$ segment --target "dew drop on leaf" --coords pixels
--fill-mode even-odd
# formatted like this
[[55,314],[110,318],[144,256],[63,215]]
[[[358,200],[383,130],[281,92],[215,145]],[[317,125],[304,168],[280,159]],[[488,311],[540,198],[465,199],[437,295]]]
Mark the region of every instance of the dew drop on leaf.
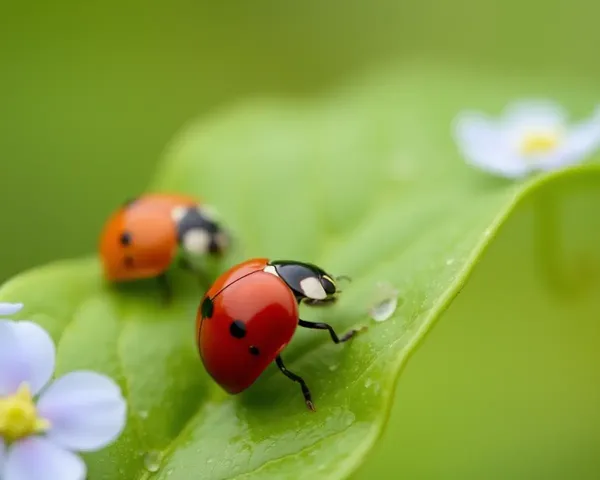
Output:
[[446,260],[446,265],[448,266],[452,265],[455,261],[455,259],[454,258],[450,258]]
[[399,292],[390,284],[386,282],[379,282],[376,286],[376,292],[374,296],[374,299],[369,310],[369,314],[372,319],[378,322],[384,321],[390,318],[398,307],[398,296]]
[[160,464],[162,459],[161,453],[157,451],[148,451],[144,456],[144,467],[150,472],[157,472],[160,468]]

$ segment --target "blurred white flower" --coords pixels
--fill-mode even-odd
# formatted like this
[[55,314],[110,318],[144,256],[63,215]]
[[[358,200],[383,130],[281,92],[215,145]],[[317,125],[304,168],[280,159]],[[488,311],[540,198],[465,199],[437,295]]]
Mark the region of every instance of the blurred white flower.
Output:
[[574,124],[569,124],[567,113],[558,105],[550,101],[523,101],[509,105],[500,118],[491,118],[479,112],[464,112],[458,115],[454,124],[454,135],[460,150],[469,164],[493,174],[511,178],[523,177],[535,171],[548,171],[575,164],[582,161],[600,146],[600,107],[596,108],[594,114],[587,120]]
[[[39,326],[31,322],[0,319],[0,480],[83,480],[86,476],[86,465],[74,451],[95,451],[113,442],[122,432],[126,419],[126,403],[119,388],[112,379],[98,373],[83,371],[71,372],[50,383],[55,364],[55,346],[49,334]],[[22,309],[22,304],[0,303],[0,315],[12,315]]]

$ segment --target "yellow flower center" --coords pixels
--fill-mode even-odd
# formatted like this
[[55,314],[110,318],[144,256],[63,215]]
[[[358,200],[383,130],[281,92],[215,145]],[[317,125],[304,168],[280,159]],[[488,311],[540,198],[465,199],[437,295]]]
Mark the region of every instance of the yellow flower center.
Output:
[[36,433],[40,433],[46,430],[50,427],[50,423],[45,419],[38,417],[36,408],[28,384],[22,383],[14,395],[2,398],[0,398],[0,436],[9,441],[13,441]]
[[560,143],[561,137],[559,133],[555,131],[547,131],[545,132],[531,132],[524,135],[521,144],[521,152],[525,155],[531,155],[548,153],[556,149]]

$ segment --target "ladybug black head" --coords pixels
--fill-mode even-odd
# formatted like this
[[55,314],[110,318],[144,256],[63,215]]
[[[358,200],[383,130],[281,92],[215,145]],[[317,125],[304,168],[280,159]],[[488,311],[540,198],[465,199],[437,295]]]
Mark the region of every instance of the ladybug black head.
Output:
[[314,305],[334,302],[340,292],[333,277],[320,268],[315,265],[308,263],[293,261],[274,261],[269,268],[274,268],[273,272],[283,279],[286,283],[294,292],[299,301],[303,301]]

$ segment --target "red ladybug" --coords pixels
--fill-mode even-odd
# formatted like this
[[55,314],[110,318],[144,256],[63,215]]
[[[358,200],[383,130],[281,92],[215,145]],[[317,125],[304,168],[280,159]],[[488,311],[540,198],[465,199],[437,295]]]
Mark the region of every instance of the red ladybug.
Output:
[[105,276],[110,281],[119,282],[149,278],[157,278],[168,291],[166,272],[179,254],[182,266],[194,270],[199,259],[207,254],[220,255],[228,245],[228,236],[214,220],[207,207],[203,206],[195,199],[189,196],[177,194],[155,194],[145,195],[128,202],[111,215],[107,221],[100,236],[99,250]]
[[302,378],[286,369],[280,355],[282,351],[290,341],[298,325],[306,328],[328,330],[334,343],[342,343],[353,337],[360,330],[352,330],[339,337],[331,326],[325,323],[315,323],[299,319],[299,303],[304,302],[314,305],[319,305],[335,301],[339,292],[333,277],[315,265],[293,261],[270,261],[264,258],[255,258],[234,266],[219,277],[204,296],[197,313],[196,330],[196,341],[203,364],[213,379],[230,394],[236,394],[248,388],[274,359],[283,374],[300,385],[308,409],[315,410],[309,389]]

